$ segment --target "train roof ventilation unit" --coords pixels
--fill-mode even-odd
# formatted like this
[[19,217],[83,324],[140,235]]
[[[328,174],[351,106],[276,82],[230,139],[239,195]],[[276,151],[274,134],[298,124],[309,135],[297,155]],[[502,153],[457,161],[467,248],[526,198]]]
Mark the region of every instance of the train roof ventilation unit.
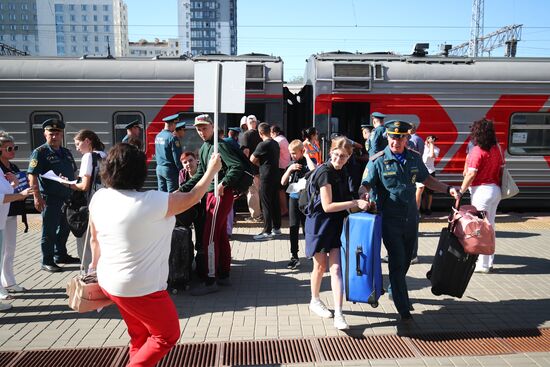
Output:
[[416,44],[415,45],[412,54],[412,56],[420,57],[424,57],[428,54],[429,44],[430,43],[418,43]]

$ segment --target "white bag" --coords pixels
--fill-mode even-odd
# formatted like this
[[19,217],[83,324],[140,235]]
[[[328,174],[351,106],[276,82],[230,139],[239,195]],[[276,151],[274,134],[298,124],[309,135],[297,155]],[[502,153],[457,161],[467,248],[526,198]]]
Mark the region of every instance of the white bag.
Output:
[[503,167],[501,182],[501,199],[505,199],[510,198],[518,194],[519,193],[519,189],[515,182],[513,178],[506,167]]
[[500,151],[503,163],[502,169],[501,184],[501,200],[513,197],[519,193],[519,189],[514,180],[512,176],[508,170],[505,166],[502,151],[499,145],[499,151]]

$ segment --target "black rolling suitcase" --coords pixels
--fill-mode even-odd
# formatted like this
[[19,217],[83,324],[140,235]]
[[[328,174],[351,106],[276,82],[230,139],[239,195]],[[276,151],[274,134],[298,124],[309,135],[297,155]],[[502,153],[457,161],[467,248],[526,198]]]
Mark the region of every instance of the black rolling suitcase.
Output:
[[[431,282],[432,286],[431,290],[434,295],[438,296],[444,294],[460,298],[462,297],[467,287],[475,268],[478,255],[466,254],[461,244],[456,236],[452,233],[450,226],[442,229],[439,241],[430,271],[426,275]],[[459,202],[454,206],[458,208]]]
[[180,290],[187,290],[189,287],[191,279],[192,264],[194,256],[194,249],[192,240],[191,231],[188,227],[182,227],[178,226],[173,229],[171,244],[171,249],[169,259],[168,290],[175,295]]

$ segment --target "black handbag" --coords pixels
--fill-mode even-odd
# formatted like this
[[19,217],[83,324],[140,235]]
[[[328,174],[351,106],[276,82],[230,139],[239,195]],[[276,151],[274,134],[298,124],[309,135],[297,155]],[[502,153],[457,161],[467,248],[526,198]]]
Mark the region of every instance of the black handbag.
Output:
[[79,191],[73,191],[70,196],[65,202],[63,206],[63,211],[67,221],[70,230],[75,237],[82,237],[87,230],[89,214],[87,192]]
[[62,208],[62,210],[65,216],[70,230],[76,238],[82,237],[85,234],[88,227],[89,211],[88,207],[92,192],[92,188],[96,185],[96,181],[98,176],[98,156],[96,153],[92,153],[92,182],[88,191],[72,191],[71,195],[65,202]]

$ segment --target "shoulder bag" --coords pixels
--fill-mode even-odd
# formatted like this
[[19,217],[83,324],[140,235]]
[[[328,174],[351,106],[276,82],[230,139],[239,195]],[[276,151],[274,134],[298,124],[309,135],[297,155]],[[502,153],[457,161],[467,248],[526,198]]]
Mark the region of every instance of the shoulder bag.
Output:
[[[68,304],[70,308],[80,313],[88,312],[100,309],[113,303],[103,292],[99,286],[96,273],[86,274],[83,268],[84,259],[82,259],[80,271],[78,275],[77,275],[68,282],[66,288],[66,293],[68,297]],[[89,234],[86,238],[83,253],[83,257],[86,253],[86,248],[89,244],[90,238]]]
[[502,166],[501,187],[501,199],[505,199],[513,197],[519,193],[519,189],[512,176],[509,172],[505,165],[502,151],[499,145],[499,151],[501,155],[503,164]]
[[74,190],[64,204],[62,209],[66,217],[69,228],[75,237],[82,237],[85,233],[87,228],[89,213],[88,206],[93,187],[96,185],[98,161],[98,157],[96,153],[92,153],[92,172],[90,188],[86,191]]

